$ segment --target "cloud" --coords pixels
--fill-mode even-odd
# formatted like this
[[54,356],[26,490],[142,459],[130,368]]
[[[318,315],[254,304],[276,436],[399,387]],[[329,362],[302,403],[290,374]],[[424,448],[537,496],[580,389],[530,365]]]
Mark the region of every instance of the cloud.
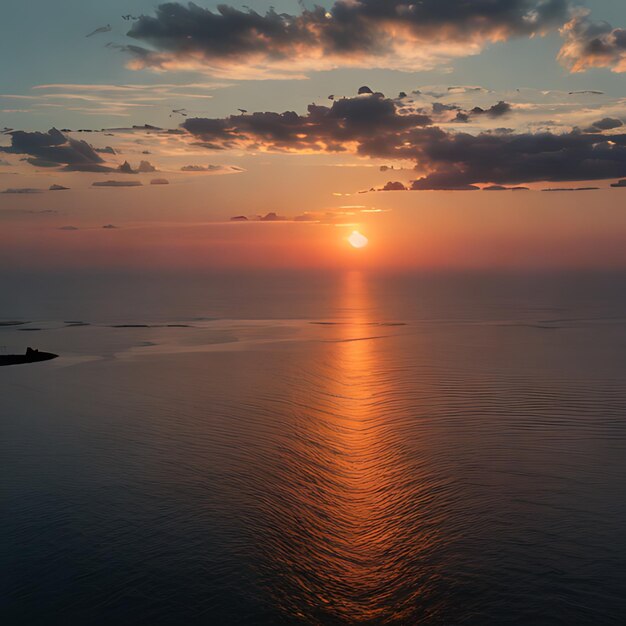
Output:
[[500,185],[491,185],[483,188],[482,191],[528,191],[529,189],[528,187],[520,186],[512,187],[508,187]]
[[[182,172],[219,174],[232,174],[241,173],[245,171],[244,169],[233,165],[218,165],[210,164],[208,165],[185,165],[180,168]],[[212,149],[221,149],[221,147],[217,146]],[[202,146],[212,148],[203,143]]]
[[84,36],[87,37],[87,38],[97,34],[109,32],[112,30],[110,24],[105,25],[107,26],[99,27],[97,28],[86,35]]
[[52,184],[49,188],[50,191],[56,191],[65,190],[69,190],[70,188],[60,185],[56,184]]
[[[316,212],[306,212],[289,217],[279,215],[274,212],[270,212],[265,215],[249,215],[251,216],[240,215],[232,216],[229,221],[236,223],[254,223],[258,222],[275,223],[287,222],[308,223],[343,224],[354,219],[355,212],[338,211],[333,209],[331,210]],[[370,212],[380,212],[375,209]],[[367,212],[364,208],[361,212]]]
[[207,147],[228,148],[244,146],[275,150],[307,150],[337,152],[345,151],[347,143],[360,141],[364,136],[375,137],[383,141],[386,134],[428,125],[433,121],[429,116],[415,113],[400,115],[394,101],[385,97],[380,92],[335,100],[331,106],[309,105],[307,115],[302,116],[292,111],[282,113],[264,112],[232,116],[223,119],[189,118],[181,126],[202,141]]
[[128,161],[124,161],[117,169],[118,172],[127,174],[146,173],[151,173],[157,171],[156,167],[146,160],[141,160],[137,168],[138,169],[133,169]]
[[75,231],[80,230],[76,227],[71,225],[66,225],[68,226],[63,226],[58,228],[58,230],[69,231]]
[[501,100],[498,103],[487,108],[476,106],[469,111],[465,110],[457,104],[449,104],[441,102],[434,102],[431,106],[433,116],[440,122],[466,123],[478,117],[483,116],[489,118],[497,118],[502,117],[510,113],[513,108],[511,104]]
[[574,131],[562,134],[542,133],[500,134],[482,133],[478,135],[445,133],[439,129],[427,129],[422,139],[417,141],[414,148],[417,162],[430,168],[431,172],[413,183],[413,189],[461,189],[470,187],[476,183],[488,183],[503,184],[551,181],[599,180],[626,174],[626,135],[606,137],[598,134],[584,134]]
[[181,167],[181,171],[186,172],[213,172],[222,170],[224,166],[218,165],[209,165],[205,166],[201,165],[187,165]]
[[434,115],[440,115],[445,112],[453,111],[457,111],[461,108],[457,105],[453,104],[447,104],[439,102],[432,103],[432,111]]
[[598,187],[581,187],[577,188],[547,188],[540,190],[543,192],[570,192],[585,191],[598,190]]
[[612,130],[623,126],[624,124],[621,119],[606,117],[592,123],[589,127],[585,129],[585,132],[601,132],[605,130]]
[[269,222],[281,221],[285,221],[287,218],[284,217],[279,215],[274,212],[270,212],[265,215],[259,217],[260,221]]
[[388,181],[381,190],[384,191],[403,191],[407,189],[405,185],[401,182],[397,181],[393,182],[394,181]]
[[27,94],[1,94],[0,99],[27,101],[30,108],[26,111],[39,111],[52,108],[61,108],[79,115],[101,115],[119,117],[127,117],[147,109],[160,108],[163,114],[171,112],[173,102],[179,107],[184,106],[192,108],[195,103],[202,103],[213,97],[212,92],[217,89],[229,87],[226,83],[204,81],[184,84],[155,83],[149,84],[80,84],[64,83],[35,85]]
[[477,183],[514,184],[543,181],[596,180],[626,176],[626,134],[583,133],[576,129],[559,134],[551,132],[515,132],[509,129],[496,129],[475,134],[447,131],[433,125],[431,117],[416,113],[403,114],[398,104],[377,92],[334,101],[332,106],[309,105],[306,116],[294,112],[274,113],[256,113],[213,119],[191,118],[181,125],[203,145],[221,148],[248,148],[255,151],[312,151],[332,153],[344,151],[367,157],[414,162],[416,170],[425,174],[412,184],[412,189],[473,189]]
[[558,55],[559,60],[573,72],[582,72],[588,69],[597,67],[608,68],[617,73],[626,72],[626,28],[614,28],[606,22],[591,20],[586,10],[579,10],[576,15],[561,28],[561,35],[566,39]]
[[247,222],[251,221],[270,222],[276,222],[289,221],[287,217],[281,216],[274,212],[269,212],[264,215],[252,215],[254,216],[237,215],[230,218],[230,222]]
[[169,183],[170,182],[166,179],[162,178],[155,178],[157,179],[152,179],[150,182],[151,185],[168,185]]
[[103,164],[103,160],[86,141],[69,138],[54,127],[46,133],[39,132],[13,131],[8,133],[11,137],[11,147],[0,147],[1,152],[29,155],[28,162],[34,165],[45,166],[65,166],[65,170],[98,172],[111,170]]
[[150,163],[150,162],[146,160],[142,160],[139,164],[137,171],[140,173],[149,173],[157,171],[155,166]]
[[626,179],[622,179],[613,184],[612,182],[611,187],[618,188],[626,188]]
[[413,181],[411,186],[411,190],[430,190],[453,191],[475,191],[481,188],[466,181],[462,173],[453,170],[447,171],[436,172],[420,179]]
[[112,224],[107,224],[102,226],[103,229],[117,229],[118,227]]
[[42,193],[42,189],[30,188],[8,188],[1,193],[6,194],[35,194]]
[[495,118],[503,116],[509,113],[512,107],[508,102],[500,101],[486,110],[480,107],[474,107],[471,112],[471,114],[476,115],[485,115],[489,117]]
[[502,41],[512,37],[539,35],[563,24],[568,17],[568,0],[495,0],[471,2],[460,0],[337,0],[329,9],[318,6],[295,15],[278,13],[271,9],[263,15],[252,10],[240,10],[227,5],[218,5],[216,12],[192,4],[167,3],[157,6],[155,16],[140,16],[127,34],[141,44],[121,47],[133,57],[132,68],[187,69],[201,70],[214,75],[234,75],[240,77],[270,77],[301,76],[302,72],[325,70],[344,66],[389,68],[408,71],[430,69],[451,59],[476,54],[488,43]]
[[108,180],[106,181],[97,181],[92,183],[92,186],[97,187],[135,187],[142,186],[141,181],[124,181]]

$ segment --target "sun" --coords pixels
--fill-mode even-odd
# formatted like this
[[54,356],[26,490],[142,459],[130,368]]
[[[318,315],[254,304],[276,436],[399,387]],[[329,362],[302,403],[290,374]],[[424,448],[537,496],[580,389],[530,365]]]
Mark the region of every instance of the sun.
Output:
[[347,239],[351,246],[358,249],[367,246],[368,242],[368,238],[356,230],[354,230]]

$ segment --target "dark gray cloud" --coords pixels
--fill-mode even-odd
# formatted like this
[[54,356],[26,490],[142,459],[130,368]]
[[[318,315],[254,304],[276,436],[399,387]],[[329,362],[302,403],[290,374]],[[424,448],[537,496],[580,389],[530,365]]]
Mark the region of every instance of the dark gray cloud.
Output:
[[590,19],[587,12],[579,12],[560,30],[565,40],[559,54],[559,59],[574,72],[584,71],[590,68],[599,67],[609,68],[616,72],[626,72],[626,28],[613,28],[609,23]]
[[485,115],[489,117],[496,118],[503,116],[509,113],[512,107],[508,102],[500,101],[486,110],[480,107],[475,107],[471,110],[471,114],[476,115]]
[[8,188],[1,193],[6,194],[35,194],[42,193],[42,189],[30,188]]
[[580,187],[576,188],[547,188],[540,190],[543,192],[572,192],[585,191],[598,190],[598,187]]
[[447,171],[436,172],[420,179],[413,181],[410,190],[430,190],[453,191],[475,191],[480,189],[478,186],[465,182],[465,178],[462,173],[453,170]]
[[27,162],[37,166],[65,166],[65,170],[94,172],[109,171],[111,169],[103,165],[103,160],[86,141],[69,138],[54,127],[46,133],[21,131],[13,131],[8,133],[11,137],[11,147],[0,147],[1,152],[28,155]]
[[589,127],[585,129],[585,132],[601,132],[605,130],[611,130],[622,127],[624,125],[623,121],[617,118],[606,117],[602,119],[592,123]]
[[501,185],[491,185],[483,188],[482,191],[528,191],[529,189],[528,187],[520,186],[513,187],[509,187]]
[[264,112],[232,116],[223,119],[189,118],[181,126],[202,141],[207,147],[230,148],[242,143],[262,145],[268,149],[283,150],[313,149],[335,152],[345,151],[347,143],[361,140],[365,136],[375,136],[383,140],[387,133],[396,133],[433,123],[429,116],[415,113],[400,115],[395,102],[378,93],[337,100],[330,106],[309,105],[307,115],[302,116],[292,111],[282,113]]
[[545,181],[597,180],[626,175],[626,135],[614,135],[608,138],[600,134],[586,134],[575,132],[560,134],[544,133],[500,134],[482,133],[478,135],[444,133],[439,129],[426,129],[416,140],[413,150],[418,166],[432,170],[429,174],[414,182],[413,189],[442,189],[463,188],[478,183],[511,184]]
[[165,67],[203,66],[214,71],[228,66],[250,64],[288,68],[327,69],[331,66],[346,65],[390,67],[388,59],[394,58],[394,68],[411,69],[428,66],[428,60],[472,54],[488,41],[499,41],[516,36],[532,36],[562,25],[568,17],[569,0],[357,0],[337,0],[329,9],[318,6],[295,15],[278,13],[271,9],[263,15],[252,10],[241,10],[222,4],[214,11],[192,4],[167,3],[157,6],[155,16],[141,16],[132,26],[127,35],[143,44],[125,47],[135,58],[135,65]]
[[[440,102],[436,102],[431,105],[433,115],[438,121],[443,122],[449,121],[459,123],[465,123],[469,122],[471,118],[483,116],[495,119],[509,114],[512,110],[512,105],[504,101],[500,101],[487,109],[477,106],[468,111],[462,109],[459,105],[453,104],[445,104]],[[450,114],[457,113],[452,117]]]
[[460,106],[452,104],[447,104],[436,102],[431,105],[432,107],[432,111],[434,115],[440,115],[443,113],[453,111],[458,111],[462,108]]
[[396,102],[378,93],[333,101],[332,107],[309,105],[307,115],[301,116],[294,112],[276,113],[256,113],[219,119],[194,118],[185,121],[182,126],[205,145],[282,151],[315,150],[323,152],[353,151],[362,156],[378,158],[413,161],[418,171],[427,173],[413,184],[412,189],[470,189],[478,183],[506,185],[543,181],[596,180],[626,176],[626,135],[620,134],[583,133],[579,131],[557,134],[549,132],[531,133],[516,133],[508,129],[496,129],[476,134],[448,132],[432,124],[430,117],[419,114],[402,114]]
[[136,180],[132,181],[130,180],[124,181],[109,180],[105,181],[101,181],[93,182],[91,186],[98,187],[135,187],[142,186],[141,182]]
[[49,188],[50,191],[56,191],[65,190],[69,190],[70,188],[57,184],[52,184]]
[[388,181],[381,190],[384,191],[405,191],[407,188],[402,182],[396,181]]
[[626,188],[626,179],[622,179],[613,184],[612,182],[611,187],[618,188]]

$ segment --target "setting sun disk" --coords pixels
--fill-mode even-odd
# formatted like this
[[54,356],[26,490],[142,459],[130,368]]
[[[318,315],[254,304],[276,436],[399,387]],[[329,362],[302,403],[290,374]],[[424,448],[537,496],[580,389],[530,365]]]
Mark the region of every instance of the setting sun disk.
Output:
[[361,248],[365,247],[368,243],[368,239],[362,234],[354,229],[348,238],[348,241],[352,247],[357,248]]

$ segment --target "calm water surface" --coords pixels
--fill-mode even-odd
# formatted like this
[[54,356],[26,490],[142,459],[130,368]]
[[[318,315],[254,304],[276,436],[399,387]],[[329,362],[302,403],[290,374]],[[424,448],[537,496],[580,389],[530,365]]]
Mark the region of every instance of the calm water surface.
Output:
[[27,323],[0,326],[0,345],[9,353],[31,345],[63,355],[53,362],[0,369],[0,623],[9,625],[306,624],[625,624],[626,606],[626,275],[518,276],[374,276],[353,272],[338,275],[296,276],[0,278],[4,298],[0,320]]

